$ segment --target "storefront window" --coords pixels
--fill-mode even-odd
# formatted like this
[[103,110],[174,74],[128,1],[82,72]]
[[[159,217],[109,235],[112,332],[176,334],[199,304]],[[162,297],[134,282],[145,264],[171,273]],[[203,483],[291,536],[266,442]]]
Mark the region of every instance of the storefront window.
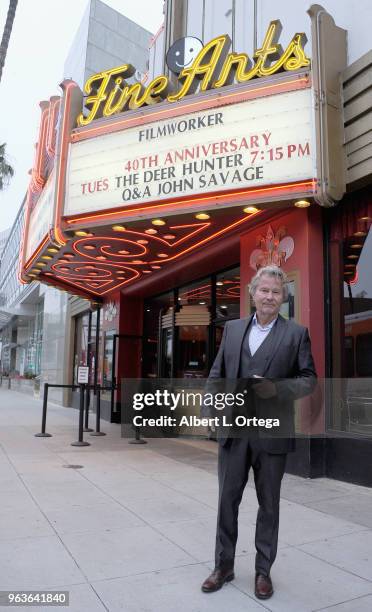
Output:
[[36,317],[35,328],[35,375],[39,375],[41,372],[41,356],[42,352],[43,332],[43,324],[44,302],[40,301],[37,305]]
[[181,308],[188,305],[194,305],[209,306],[211,303],[211,280],[208,278],[204,280],[196,282],[181,288],[179,291],[178,299],[178,303]]
[[89,327],[89,313],[84,313],[83,315],[79,315],[75,320],[74,356],[73,384],[77,384],[78,376],[78,366],[88,366],[88,349]]
[[229,319],[239,318],[240,288],[240,268],[236,268],[217,274],[218,285],[214,277],[208,277],[146,301],[144,312],[144,332],[143,377],[157,377],[197,378],[207,376],[222,334],[224,322]]
[[[332,389],[333,397],[330,424],[331,428],[359,435],[372,435],[372,278],[371,273],[372,251],[372,219],[366,212],[365,207],[353,203],[344,206],[339,212],[331,229],[330,252],[332,299],[332,325],[333,381]],[[335,277],[339,279],[339,288],[342,284],[342,290],[338,290]]]
[[[158,356],[162,351],[163,357],[164,369],[169,373],[171,368],[171,359],[172,349],[168,336],[172,339],[172,334],[167,334],[164,330],[172,328],[172,315],[175,303],[175,296],[174,291],[146,300],[144,308],[144,343],[143,366],[143,377],[156,378],[159,373],[158,369],[159,365],[158,360]],[[159,331],[163,334],[163,339],[159,338]],[[163,376],[170,376],[170,373],[166,375],[163,371]]]
[[105,333],[104,347],[103,358],[103,387],[111,387],[113,380],[113,364],[114,336],[114,331]]
[[344,310],[346,363],[347,375],[359,377],[372,376],[372,281],[370,268],[372,260],[372,232],[370,228],[364,242],[358,240],[347,246],[345,251],[344,276]]
[[208,331],[208,327],[200,325],[189,325],[187,326],[180,326],[178,332],[178,340],[179,344],[178,355],[178,363],[177,378],[201,378],[207,376],[207,353]]
[[227,320],[231,318],[239,318],[240,314],[240,268],[238,267],[222,273],[216,276],[216,319]]

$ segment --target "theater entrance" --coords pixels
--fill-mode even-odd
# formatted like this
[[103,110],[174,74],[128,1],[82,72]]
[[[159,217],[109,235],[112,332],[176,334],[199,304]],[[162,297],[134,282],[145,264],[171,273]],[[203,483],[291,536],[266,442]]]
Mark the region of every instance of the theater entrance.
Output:
[[240,274],[239,267],[234,267],[188,285],[173,289],[165,294],[151,298],[146,301],[144,309],[144,331],[143,378],[202,378],[207,377],[220,343],[225,322],[240,317]]

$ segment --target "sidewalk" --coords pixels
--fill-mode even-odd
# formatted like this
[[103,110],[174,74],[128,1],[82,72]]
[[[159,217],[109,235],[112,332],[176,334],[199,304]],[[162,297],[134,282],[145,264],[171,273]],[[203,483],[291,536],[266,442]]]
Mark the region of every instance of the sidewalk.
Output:
[[[120,426],[102,422],[102,429],[109,435],[101,438],[85,436],[91,447],[79,448],[69,446],[77,437],[78,412],[51,404],[48,410],[47,431],[53,434],[52,438],[35,438],[33,434],[40,430],[41,402],[15,392],[0,389],[0,589],[36,590],[41,589],[66,590],[70,591],[70,607],[52,608],[74,612],[123,611],[128,612],[240,612],[271,610],[277,612],[331,611],[336,612],[366,612],[372,609],[372,490],[327,479],[309,481],[286,474],[283,482],[278,556],[272,571],[275,593],[268,602],[259,602],[253,595],[254,571],[254,529],[257,504],[252,483],[247,488],[241,507],[235,581],[216,593],[202,594],[200,585],[213,566],[217,489],[216,466],[216,443],[208,441],[150,440],[147,445],[135,446],[120,438]],[[32,607],[41,611],[48,607]]]

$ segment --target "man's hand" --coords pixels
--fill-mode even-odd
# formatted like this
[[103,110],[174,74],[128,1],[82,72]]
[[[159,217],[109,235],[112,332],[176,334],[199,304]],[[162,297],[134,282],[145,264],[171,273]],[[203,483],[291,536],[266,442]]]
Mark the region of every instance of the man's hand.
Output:
[[274,383],[269,380],[264,380],[256,384],[252,385],[252,387],[257,396],[263,399],[268,399],[277,395],[277,391],[275,383]]

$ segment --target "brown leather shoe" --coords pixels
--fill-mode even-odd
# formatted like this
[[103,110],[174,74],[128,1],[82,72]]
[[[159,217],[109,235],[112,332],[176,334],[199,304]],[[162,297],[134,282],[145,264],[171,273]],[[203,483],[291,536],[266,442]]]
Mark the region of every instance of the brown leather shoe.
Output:
[[235,577],[234,572],[232,568],[225,570],[216,568],[212,573],[203,583],[201,587],[202,591],[207,593],[216,591],[222,588],[223,584],[232,581]]
[[255,579],[255,596],[260,599],[267,599],[271,597],[274,593],[272,582],[270,577],[259,573],[257,573]]

